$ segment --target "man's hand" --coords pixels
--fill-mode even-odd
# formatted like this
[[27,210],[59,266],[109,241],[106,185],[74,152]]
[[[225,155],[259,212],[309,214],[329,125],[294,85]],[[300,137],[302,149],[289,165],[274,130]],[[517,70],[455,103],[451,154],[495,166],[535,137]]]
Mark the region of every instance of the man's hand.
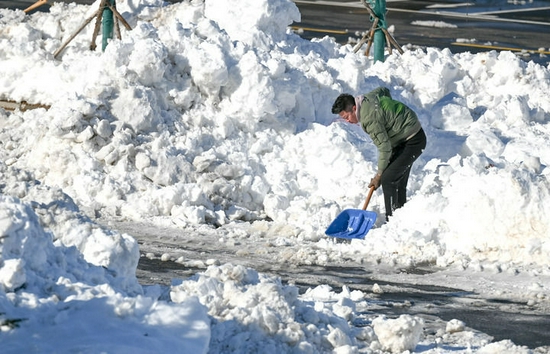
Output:
[[382,177],[380,174],[376,174],[371,180],[369,186],[368,184],[369,189],[370,187],[374,187],[375,191],[380,186],[381,178]]

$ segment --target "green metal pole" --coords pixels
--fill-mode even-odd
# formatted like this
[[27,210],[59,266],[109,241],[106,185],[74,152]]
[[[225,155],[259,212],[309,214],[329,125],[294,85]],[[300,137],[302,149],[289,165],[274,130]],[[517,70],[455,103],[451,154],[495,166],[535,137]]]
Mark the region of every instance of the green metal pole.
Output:
[[374,61],[380,61],[384,62],[385,59],[384,54],[386,44],[386,40],[384,32],[380,28],[388,29],[385,18],[386,8],[386,0],[369,0],[372,6],[373,11],[379,19],[378,25],[379,29],[376,29],[374,36],[373,48],[374,54]]
[[[113,39],[113,32],[114,22],[113,13],[111,9],[107,6],[103,9],[102,20],[102,49],[104,52],[107,45],[108,39]],[[115,6],[115,0],[106,0],[113,6]]]

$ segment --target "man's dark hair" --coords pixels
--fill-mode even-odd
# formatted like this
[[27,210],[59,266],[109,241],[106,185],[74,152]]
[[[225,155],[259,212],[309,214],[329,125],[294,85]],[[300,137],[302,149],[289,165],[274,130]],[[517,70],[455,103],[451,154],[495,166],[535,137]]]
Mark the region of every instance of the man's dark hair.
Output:
[[352,107],[355,106],[355,99],[352,95],[345,93],[343,93],[338,96],[334,103],[332,107],[332,113],[334,114],[338,114],[343,111],[351,111]]

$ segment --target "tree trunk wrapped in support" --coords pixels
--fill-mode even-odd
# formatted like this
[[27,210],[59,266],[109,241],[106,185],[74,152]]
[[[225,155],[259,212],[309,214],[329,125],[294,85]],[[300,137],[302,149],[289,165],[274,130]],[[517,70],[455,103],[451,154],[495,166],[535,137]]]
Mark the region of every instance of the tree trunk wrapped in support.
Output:
[[[119,20],[127,30],[131,30],[131,26],[127,22],[117,10],[115,6],[115,0],[102,0],[98,9],[92,16],[85,20],[84,24],[54,53],[54,58],[58,56],[68,44],[79,32],[95,18],[96,21],[90,46],[90,50],[95,50],[96,46],[95,42],[99,32],[100,24],[103,24],[103,44],[102,49],[105,50],[108,39],[112,38],[113,32],[113,23],[118,40],[122,37],[120,35]],[[101,20],[105,18],[105,22]],[[109,12],[110,14],[110,20],[109,17]]]
[[369,31],[365,34],[354,50],[356,53],[365,42],[368,42],[365,53],[368,57],[371,47],[374,41],[374,61],[384,61],[384,49],[386,42],[388,45],[389,53],[392,54],[392,45],[398,50],[400,54],[403,54],[403,50],[387,30],[387,26],[385,20],[385,13],[386,11],[385,0],[367,0],[371,3],[374,2],[374,8],[365,0],[360,0],[367,9],[373,22],[373,24]]

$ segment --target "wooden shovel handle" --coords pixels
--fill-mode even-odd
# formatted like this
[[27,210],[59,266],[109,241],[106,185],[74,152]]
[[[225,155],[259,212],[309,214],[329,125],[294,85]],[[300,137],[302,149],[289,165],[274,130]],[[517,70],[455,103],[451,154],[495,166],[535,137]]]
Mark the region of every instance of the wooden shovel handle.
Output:
[[368,195],[363,206],[362,210],[366,210],[367,207],[369,203],[371,198],[374,191],[374,186],[370,188]]

